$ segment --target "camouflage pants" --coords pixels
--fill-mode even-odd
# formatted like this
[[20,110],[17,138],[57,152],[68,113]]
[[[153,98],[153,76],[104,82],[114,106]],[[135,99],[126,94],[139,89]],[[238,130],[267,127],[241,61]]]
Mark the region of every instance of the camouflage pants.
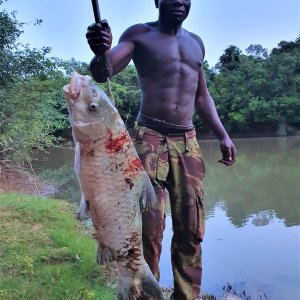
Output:
[[203,239],[204,233],[203,181],[205,170],[201,152],[196,138],[196,134],[194,130],[181,134],[164,135],[143,126],[137,126],[134,130],[132,135],[135,146],[146,171],[152,181],[157,197],[157,205],[150,210],[143,213],[143,236],[144,256],[155,277],[160,280],[159,262],[162,245],[163,232],[165,228],[165,208],[168,190],[170,199],[173,233],[171,249],[171,256],[174,279],[174,290],[173,299],[180,300],[193,300],[199,297],[202,276],[201,247],[200,243]]

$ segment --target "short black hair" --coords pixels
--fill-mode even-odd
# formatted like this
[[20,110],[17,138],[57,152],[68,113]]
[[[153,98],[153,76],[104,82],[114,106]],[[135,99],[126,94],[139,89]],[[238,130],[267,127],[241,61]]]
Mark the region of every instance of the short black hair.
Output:
[[155,6],[158,7],[158,0],[155,0]]

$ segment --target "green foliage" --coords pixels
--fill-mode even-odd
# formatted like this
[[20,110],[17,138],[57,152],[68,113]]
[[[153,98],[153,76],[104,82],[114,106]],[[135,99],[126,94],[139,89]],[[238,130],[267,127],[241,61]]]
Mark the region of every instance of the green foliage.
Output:
[[300,129],[300,124],[299,120],[300,112],[300,44],[299,38],[294,42],[280,42],[277,48],[273,49],[269,56],[266,49],[259,45],[251,45],[246,49],[249,55],[239,54],[238,59],[234,59],[239,52],[236,47],[232,46],[225,50],[225,54],[220,59],[213,81],[211,81],[209,89],[215,101],[220,116],[225,126],[231,133],[246,134],[258,134],[262,132],[274,134],[284,125],[285,129],[285,135],[290,134]]
[[137,73],[133,65],[130,65],[120,73],[113,78],[113,90],[116,100],[116,104],[121,115],[126,124],[129,128],[133,127],[137,115],[139,111],[140,103],[140,91]]
[[[0,14],[0,30],[1,44],[0,48],[1,50],[6,49],[12,49],[15,45],[15,43],[19,36],[21,35],[22,31],[20,30],[21,24],[16,20],[15,13],[10,14],[5,11],[1,11]],[[1,6],[2,2],[0,2]]]
[[72,58],[68,61],[67,61],[56,59],[56,64],[61,70],[65,76],[66,78],[71,77],[72,73],[76,71],[77,73],[85,75],[91,75],[89,67],[89,64],[82,62],[77,61],[73,58]]
[[[10,147],[17,150],[22,157],[31,158],[32,149],[53,146],[59,142],[61,137],[70,137],[70,125],[68,121],[68,113],[62,89],[63,85],[68,82],[72,72],[76,71],[81,74],[90,74],[89,64],[72,59],[68,61],[49,56],[52,50],[48,47],[37,49],[20,43],[19,39],[23,31],[23,23],[18,20],[16,13],[9,13],[0,9],[0,154],[0,160]],[[290,134],[300,130],[300,37],[293,41],[282,41],[269,54],[268,50],[257,44],[251,44],[246,50],[247,54],[243,54],[239,48],[233,45],[229,46],[220,58],[218,64],[211,69],[206,61],[203,65],[209,90],[215,101],[217,109],[221,119],[229,133],[243,135],[254,134],[262,132],[274,133],[278,130],[283,134]],[[130,65],[111,79],[112,92],[118,109],[128,128],[132,128],[139,110],[141,94],[137,74],[134,66]],[[194,123],[197,130],[201,135],[211,133],[195,113]],[[99,85],[109,94],[107,83]],[[42,20],[37,20],[36,25],[42,24]],[[0,6],[4,1],[0,0]]]
[[224,53],[219,59],[219,63],[217,67],[222,71],[223,70],[227,70],[232,71],[238,68],[240,59],[241,50],[237,47],[233,45],[232,45],[227,48],[226,48]]
[[57,86],[63,86],[65,79],[60,77],[41,80],[40,76],[35,78],[27,79],[16,81],[6,92],[0,104],[0,112],[2,117],[2,121],[0,125],[0,147],[4,148],[13,148],[28,157],[31,153],[33,148],[43,149],[45,147],[52,146],[58,141],[54,134],[57,130],[63,129],[68,126],[67,117],[63,112],[66,108],[64,98],[62,91],[57,89]]
[[246,49],[246,53],[252,56],[252,57],[259,58],[267,58],[268,56],[268,51],[267,49],[262,47],[261,45],[257,44],[252,44]]
[[[18,21],[16,17],[16,13],[9,13],[5,11],[0,11],[0,35],[1,35],[0,46],[0,158],[12,153],[16,154],[23,159],[32,159],[32,148],[41,149],[56,145],[60,140],[59,135],[66,130],[70,131],[70,126],[68,120],[68,112],[65,99],[62,90],[63,85],[67,83],[73,71],[77,71],[83,74],[89,74],[87,63],[78,62],[73,59],[69,61],[64,61],[57,58],[49,57],[51,50],[48,46],[40,49],[31,49],[29,45],[24,45],[19,42],[19,38],[22,33],[22,28],[24,24]],[[37,20],[37,24],[41,24],[42,20]],[[14,148],[13,152],[7,151]]]
[[[116,75],[111,79],[111,84],[113,96],[115,100],[116,105],[120,114],[128,128],[133,128],[137,114],[138,114],[140,105],[140,96],[141,94],[136,70],[133,65],[128,65],[123,71]],[[107,83],[100,86],[109,94]]]

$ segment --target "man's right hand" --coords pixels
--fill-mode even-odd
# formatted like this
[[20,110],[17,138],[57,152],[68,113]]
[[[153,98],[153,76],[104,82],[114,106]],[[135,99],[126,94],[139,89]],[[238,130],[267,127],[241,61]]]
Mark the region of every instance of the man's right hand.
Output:
[[96,56],[102,56],[110,50],[112,42],[112,35],[110,27],[107,21],[102,19],[101,24],[98,24],[94,23],[88,27],[86,35],[87,40],[92,51],[93,51]]

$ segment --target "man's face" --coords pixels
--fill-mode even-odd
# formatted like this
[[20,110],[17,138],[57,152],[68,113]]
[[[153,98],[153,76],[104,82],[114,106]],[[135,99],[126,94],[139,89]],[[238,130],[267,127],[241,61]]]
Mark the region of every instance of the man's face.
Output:
[[191,5],[191,0],[159,0],[154,2],[158,5],[155,5],[159,8],[159,12],[162,17],[164,17],[169,18],[178,21],[176,22],[181,22],[185,20],[189,13],[189,12]]

